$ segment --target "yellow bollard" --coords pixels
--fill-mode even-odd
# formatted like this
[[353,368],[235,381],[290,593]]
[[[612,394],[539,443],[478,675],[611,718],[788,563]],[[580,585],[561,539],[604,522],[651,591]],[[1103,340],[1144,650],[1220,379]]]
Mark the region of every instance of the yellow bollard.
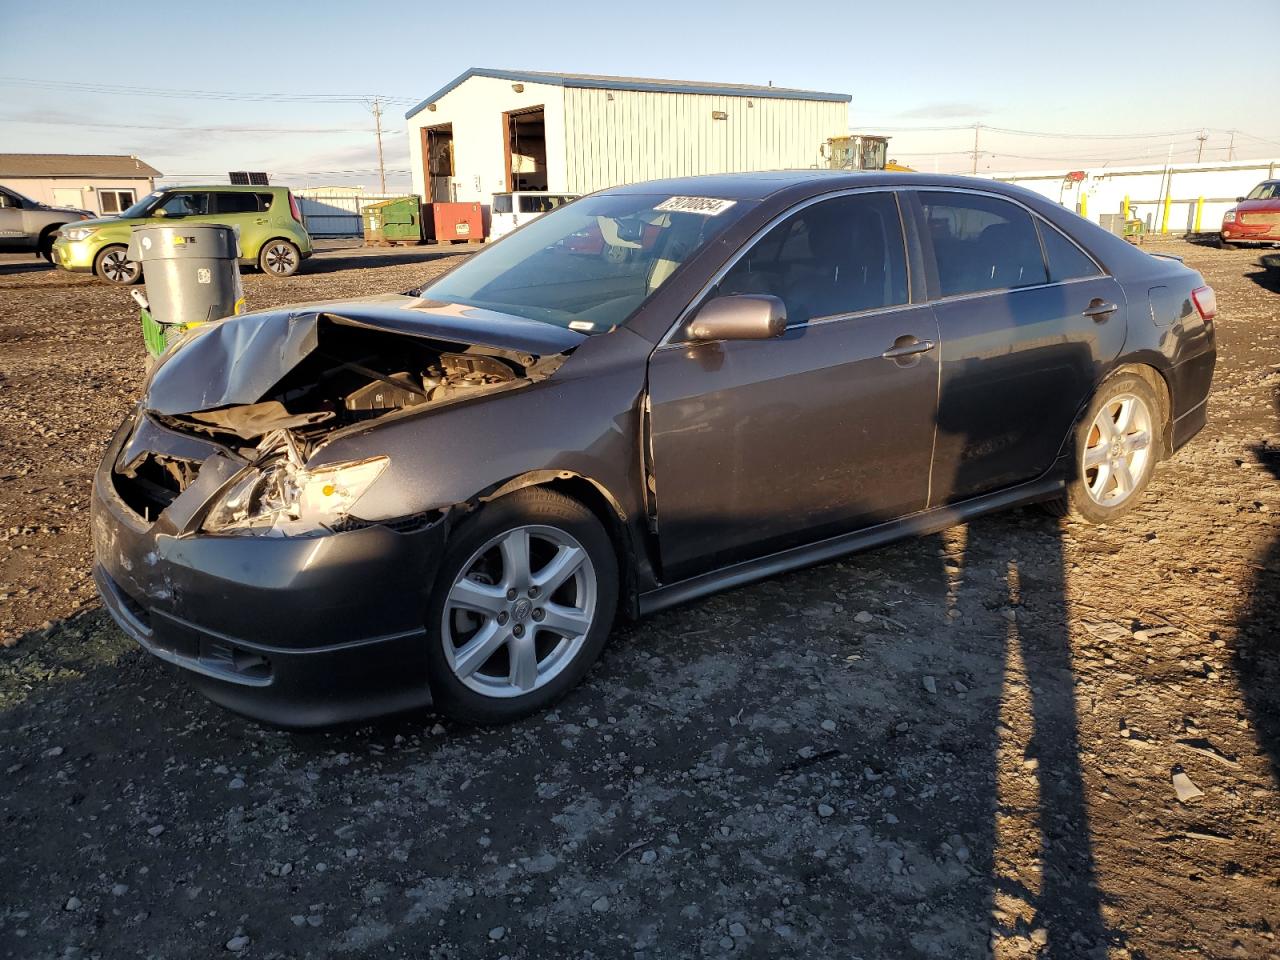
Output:
[[1171,193],[1167,193],[1164,199],[1160,232],[1163,234],[1168,233],[1168,225],[1171,208]]
[[1125,195],[1122,201],[1121,210],[1122,217],[1126,222],[1130,217],[1130,199],[1128,195]]
[[1087,219],[1088,217],[1088,212],[1087,195],[1082,188],[1080,197],[1079,210],[1080,216]]
[[1202,216],[1204,201],[1203,195],[1197,198],[1194,221],[1194,233],[1201,233]]

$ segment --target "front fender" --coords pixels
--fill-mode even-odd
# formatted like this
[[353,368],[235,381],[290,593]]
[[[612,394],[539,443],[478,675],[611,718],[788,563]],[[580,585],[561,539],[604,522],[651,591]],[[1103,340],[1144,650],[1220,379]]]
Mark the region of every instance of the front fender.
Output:
[[640,399],[644,386],[648,343],[622,330],[584,343],[552,377],[529,386],[370,426],[367,430],[340,436],[323,445],[310,460],[312,466],[388,455],[391,464],[355,506],[353,513],[365,520],[385,520],[453,507],[491,495],[516,478],[564,474],[585,478],[606,491],[626,517],[643,512]]

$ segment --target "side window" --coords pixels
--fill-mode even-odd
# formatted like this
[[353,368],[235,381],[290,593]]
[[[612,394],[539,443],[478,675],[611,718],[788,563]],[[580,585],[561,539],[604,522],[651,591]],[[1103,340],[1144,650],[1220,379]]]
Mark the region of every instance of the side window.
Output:
[[512,213],[512,201],[513,199],[511,194],[495,194],[493,200],[492,209],[492,213],[497,214],[508,214]]
[[1091,259],[1054,227],[1044,222],[1037,222],[1038,227],[1048,265],[1050,280],[1054,282],[1092,277],[1101,275],[1101,271]]
[[203,216],[209,214],[209,194],[202,192],[176,192],[167,195],[158,208],[164,210],[167,216],[172,217]]
[[998,198],[973,194],[923,191],[919,195],[924,211],[935,258],[942,297],[1046,284],[1048,277],[1036,227],[1030,214],[1013,203]]
[[0,209],[9,208],[19,208],[22,206],[15,197],[3,191],[0,191]]
[[254,213],[260,210],[258,195],[251,193],[229,192],[214,195],[216,202],[216,213],[221,214]]
[[255,195],[257,199],[258,206],[258,210],[263,211],[270,211],[273,201],[273,195],[268,193],[260,193]]
[[770,230],[734,265],[717,286],[715,296],[761,292],[779,297],[786,305],[789,326],[820,318],[908,303],[907,270],[902,230],[896,199],[892,193],[878,192],[834,198],[804,208]]

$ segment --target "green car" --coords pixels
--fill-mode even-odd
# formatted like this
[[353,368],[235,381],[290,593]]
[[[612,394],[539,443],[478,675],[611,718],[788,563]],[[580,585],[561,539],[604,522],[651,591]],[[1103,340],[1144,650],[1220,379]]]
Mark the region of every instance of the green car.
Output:
[[142,277],[141,264],[128,259],[126,253],[133,225],[158,225],[176,221],[223,224],[238,227],[242,265],[257,266],[266,274],[280,278],[292,276],[314,251],[297,200],[286,187],[214,185],[165,188],[148,195],[117,216],[66,224],[51,247],[54,265],[72,272],[92,272],[109,283],[124,285],[136,284]]

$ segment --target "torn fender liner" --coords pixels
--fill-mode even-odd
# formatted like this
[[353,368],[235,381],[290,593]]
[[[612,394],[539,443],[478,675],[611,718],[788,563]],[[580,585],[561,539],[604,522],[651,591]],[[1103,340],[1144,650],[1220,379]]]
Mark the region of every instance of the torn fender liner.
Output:
[[440,341],[505,356],[527,365],[536,357],[567,352],[581,343],[585,335],[565,328],[479,308],[400,295],[377,297],[312,306],[299,310],[249,314],[201,327],[161,365],[150,382],[144,407],[159,414],[178,415],[224,407],[253,404],[265,398],[273,386],[317,348],[321,321]]

